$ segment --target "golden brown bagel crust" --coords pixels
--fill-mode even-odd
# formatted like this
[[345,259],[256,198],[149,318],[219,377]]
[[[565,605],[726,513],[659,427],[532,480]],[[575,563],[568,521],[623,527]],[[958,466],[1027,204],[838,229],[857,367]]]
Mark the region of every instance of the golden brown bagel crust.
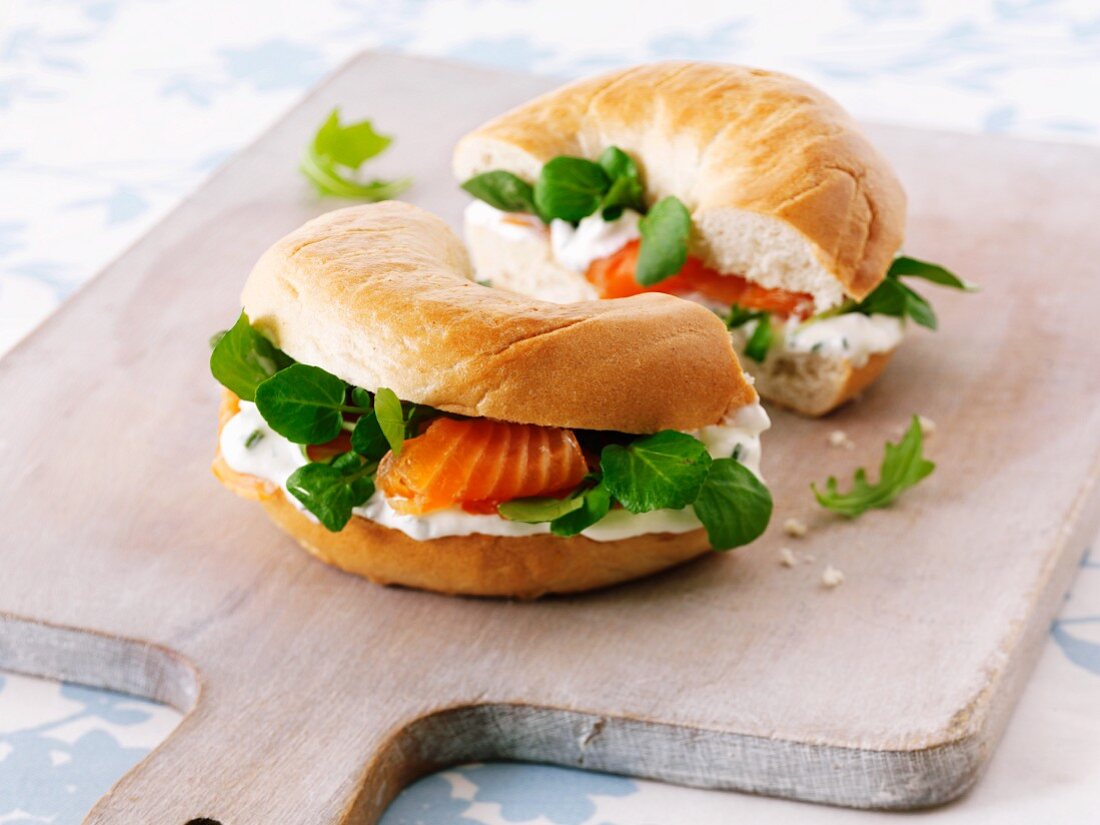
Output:
[[[451,594],[532,598],[549,593],[571,593],[603,587],[654,573],[710,551],[704,530],[680,534],[648,534],[612,542],[597,542],[581,536],[565,538],[548,535],[505,537],[477,535],[448,537],[421,541],[356,515],[340,533],[334,533],[308,518],[288,502],[279,488],[256,477],[232,471],[218,452],[213,463],[214,474],[223,485],[244,498],[259,501],[271,519],[318,559],[381,584],[394,584]],[[239,409],[237,396],[224,392],[219,415],[219,431]]]
[[355,516],[342,531],[334,534],[306,517],[278,492],[260,501],[271,520],[320,560],[380,584],[404,586],[450,594],[529,599],[552,593],[573,593],[605,587],[655,573],[711,551],[703,529],[681,534],[646,534],[617,541],[599,542],[580,536],[565,538],[548,535],[508,537],[478,535],[445,537],[420,541],[364,518]]
[[678,196],[694,214],[692,252],[720,271],[745,275],[766,285],[811,293],[836,302],[842,292],[858,300],[866,296],[883,278],[903,239],[906,198],[892,170],[836,102],[811,85],[783,74],[736,66],[680,61],[638,66],[570,84],[495,118],[459,141],[454,158],[455,175],[461,180],[498,167],[533,181],[544,163],[560,154],[596,158],[610,144],[624,149],[641,165],[649,204],[668,194]]
[[718,422],[728,410],[755,401],[756,394],[744,377],[722,321],[705,308],[667,295],[647,294],[625,299],[557,305],[476,284],[462,243],[440,219],[410,204],[387,202],[336,210],[311,221],[273,245],[256,264],[243,291],[242,304],[252,324],[297,361],[318,366],[366,390],[389,387],[402,399],[459,414],[540,425],[647,433],[667,428],[689,430]]

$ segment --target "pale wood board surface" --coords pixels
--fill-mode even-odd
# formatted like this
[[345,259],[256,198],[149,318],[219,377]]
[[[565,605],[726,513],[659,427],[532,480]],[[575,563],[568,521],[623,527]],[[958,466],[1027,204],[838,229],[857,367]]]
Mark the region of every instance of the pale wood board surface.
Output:
[[[397,137],[376,173],[416,175],[408,198],[457,223],[465,198],[448,175],[450,148],[461,132],[551,84],[544,79],[395,56],[364,55],[346,66],[0,363],[0,667],[126,689],[191,710],[174,734],[98,804],[89,823],[181,823],[205,815],[226,824],[373,822],[398,789],[417,773],[458,760],[499,757],[553,761],[710,787],[736,788],[853,806],[916,807],[948,800],[972,785],[994,746],[1100,513],[1097,490],[1100,438],[1095,216],[1100,213],[1100,156],[1094,150],[875,127],[873,137],[897,166],[911,197],[909,252],[945,263],[985,287],[980,296],[935,293],[941,332],[914,334],[866,399],[823,422],[776,414],[765,444],[764,470],[778,502],[773,526],[758,545],[600,594],[528,604],[451,598],[373,586],[317,563],[267,523],[259,507],[226,493],[209,474],[219,389],[207,372],[207,337],[232,322],[248,267],[269,243],[307,218],[341,203],[317,200],[294,170],[297,157],[318,122],[336,103]],[[807,482],[879,461],[882,443],[916,410],[938,422],[927,451],[940,467],[895,507],[846,524],[814,513]],[[784,543],[819,559],[789,571],[775,562]],[[779,529],[790,514],[809,519],[814,529],[797,544]],[[844,571],[847,582],[830,592],[818,584],[825,560]],[[834,427],[848,431],[855,450],[830,449],[825,438]]]

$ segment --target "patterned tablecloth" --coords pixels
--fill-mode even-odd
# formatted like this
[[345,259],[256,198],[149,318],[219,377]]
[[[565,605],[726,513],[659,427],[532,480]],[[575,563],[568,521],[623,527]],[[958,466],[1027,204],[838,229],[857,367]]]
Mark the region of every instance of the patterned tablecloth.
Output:
[[[823,86],[861,118],[1049,139],[1096,142],[1100,137],[1100,5],[1091,0],[831,0],[747,3],[556,0],[315,0],[288,3],[262,0],[13,0],[0,7],[0,351],[6,350],[204,179],[213,168],[270,124],[324,73],[363,47],[382,47],[565,76],[583,74],[625,63],[676,56],[728,60],[790,71]],[[1100,553],[1094,553],[1079,577],[986,777],[964,801],[914,818],[949,823],[1100,822]],[[483,764],[444,772],[415,783],[392,805],[384,825],[472,823],[546,825],[659,825],[663,823],[870,823],[897,817],[824,808],[727,793],[705,792],[551,767]],[[95,799],[174,727],[178,714],[130,697],[0,673],[0,822],[77,823]]]

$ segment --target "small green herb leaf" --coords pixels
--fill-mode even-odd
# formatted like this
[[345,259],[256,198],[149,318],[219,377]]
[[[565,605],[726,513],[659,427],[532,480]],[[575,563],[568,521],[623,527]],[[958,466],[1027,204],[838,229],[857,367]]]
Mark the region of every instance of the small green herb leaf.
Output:
[[390,448],[389,443],[381,429],[377,417],[376,412],[373,410],[368,413],[362,415],[356,423],[351,435],[351,445],[353,450],[368,460],[379,461]]
[[561,156],[549,161],[544,165],[534,188],[534,201],[539,215],[547,224],[554,218],[576,223],[597,210],[605,193],[611,185],[611,181],[601,165],[582,158]]
[[352,516],[352,509],[366,502],[374,492],[374,484],[371,477],[377,468],[373,463],[365,463],[353,453],[345,453],[338,456],[330,463],[310,463],[299,468],[288,478],[287,487],[293,496],[329,530],[335,532],[342,530]]
[[611,495],[606,487],[601,483],[584,491],[576,500],[581,501],[581,506],[554,519],[551,523],[551,532],[555,535],[566,537],[576,535],[603,519],[610,510],[612,500]]
[[810,484],[815,496],[820,505],[846,517],[853,518],[870,509],[889,506],[904,490],[917,484],[934,470],[936,464],[923,458],[922,432],[918,416],[914,415],[910,426],[898,445],[886,442],[879,481],[873,484],[867,482],[865,469],[859,468],[855,473],[851,492],[840,494],[836,477],[829,477],[823,491]]
[[460,184],[462,188],[474,197],[483,201],[501,211],[536,213],[533,187],[512,173],[500,170],[496,170],[477,175]]
[[501,503],[498,507],[498,513],[507,520],[528,523],[536,523],[551,522],[583,506],[583,500],[579,498],[567,498],[538,497],[516,499]]
[[626,446],[612,444],[604,448],[601,455],[603,482],[610,493],[631,512],[638,513],[659,509],[682,509],[694,500],[707,474],[711,459],[704,444],[687,434],[671,430],[664,430],[654,435],[638,439]]
[[773,504],[770,492],[748,468],[733,458],[713,460],[706,478],[693,504],[693,510],[705,528],[711,545],[715,550],[726,550],[749,543],[762,534],[770,520]]
[[334,439],[341,432],[346,388],[345,382],[320,368],[295,363],[264,381],[256,390],[255,399],[259,412],[271,428],[291,441],[300,444],[322,444]]
[[344,125],[340,123],[339,109],[334,109],[318,130],[301,160],[300,169],[321,194],[377,201],[395,197],[411,185],[411,179],[363,182],[352,176],[365,162],[383,152],[392,143],[392,138],[377,133],[369,120]]
[[220,335],[211,354],[210,367],[213,376],[224,386],[246,401],[253,401],[258,385],[294,361],[252,328],[246,315],[242,312],[233,327]]
[[965,281],[942,266],[907,256],[898,256],[893,262],[889,270],[889,275],[895,277],[916,277],[943,286],[970,292],[978,291],[978,287]]
[[636,165],[632,158],[616,146],[610,146],[601,155],[598,162],[612,182],[610,187],[603,197],[600,206],[601,216],[607,221],[617,220],[626,208],[641,212],[645,212],[644,192]]
[[774,339],[774,331],[769,312],[760,312],[754,329],[745,346],[745,355],[757,363],[762,363],[765,359]]
[[669,196],[656,203],[640,222],[641,244],[635,274],[636,281],[643,286],[651,286],[679,272],[686,262],[691,229],[691,216],[684,204],[677,198]]
[[380,388],[375,392],[374,410],[380,429],[395,455],[400,455],[406,433],[406,422],[403,412],[401,402],[393,391],[387,388]]

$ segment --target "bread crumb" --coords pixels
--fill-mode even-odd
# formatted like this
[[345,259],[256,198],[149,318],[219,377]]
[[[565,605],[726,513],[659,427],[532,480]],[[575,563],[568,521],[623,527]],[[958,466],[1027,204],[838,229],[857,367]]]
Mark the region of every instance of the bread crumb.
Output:
[[828,434],[828,443],[834,447],[842,447],[846,449],[854,449],[854,442],[848,436],[846,432],[842,430],[834,430]]
[[827,588],[835,588],[844,582],[844,574],[838,569],[828,564],[823,572],[821,580],[823,585]]
[[936,431],[936,425],[933,420],[922,415],[918,415],[918,421],[923,437],[931,437]]
[[784,532],[789,536],[800,538],[805,536],[808,531],[807,525],[799,519],[791,517],[785,520],[783,527]]
[[788,568],[792,568],[797,565],[797,560],[792,550],[787,547],[782,547],[779,551],[779,564]]

